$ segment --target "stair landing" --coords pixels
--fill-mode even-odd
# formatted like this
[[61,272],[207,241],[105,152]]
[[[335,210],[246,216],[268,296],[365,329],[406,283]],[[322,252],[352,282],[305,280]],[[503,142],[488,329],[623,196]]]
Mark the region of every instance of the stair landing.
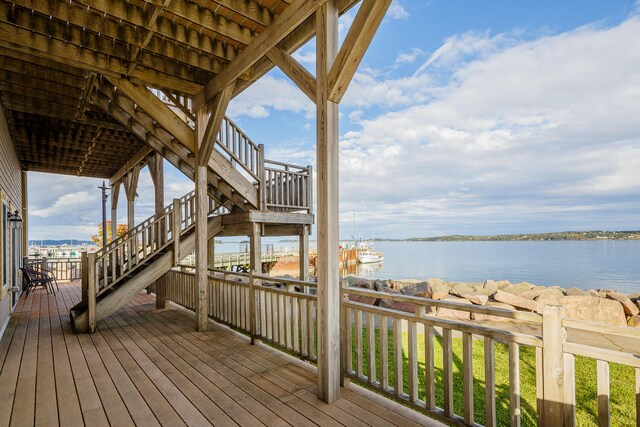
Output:
[[99,324],[95,334],[74,334],[68,317],[69,309],[80,300],[80,282],[60,283],[60,290],[55,296],[39,291],[21,299],[0,343],[0,425],[157,425],[353,425],[442,425],[408,409],[353,385],[341,389],[342,398],[329,406],[316,398],[316,368],[260,344],[251,347],[247,338],[211,321],[209,333],[194,332],[194,314],[171,303],[163,310],[156,310],[154,296],[141,293],[132,301]]

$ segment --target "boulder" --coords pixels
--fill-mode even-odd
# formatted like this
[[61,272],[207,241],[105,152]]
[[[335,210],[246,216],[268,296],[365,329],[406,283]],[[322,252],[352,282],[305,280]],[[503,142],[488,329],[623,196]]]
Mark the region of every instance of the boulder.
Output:
[[587,293],[588,295],[596,297],[599,297],[599,295],[597,291],[592,289],[590,290],[588,290]]
[[[513,319],[490,315],[478,313],[473,313],[472,316],[473,320],[480,321],[512,321]],[[489,301],[486,305],[488,307],[499,308],[511,311],[516,311],[516,308],[508,304],[500,302]]]
[[566,296],[559,301],[561,305],[565,307],[566,311],[566,317],[582,320],[587,320],[601,322],[624,327],[627,323],[625,314],[621,304],[614,300],[590,296]]
[[449,297],[449,293],[448,292],[440,291],[435,291],[431,294],[431,298],[435,300],[441,300],[446,298]]
[[534,300],[543,306],[548,305],[559,305],[559,300],[565,296],[558,297],[557,295],[549,294],[542,294],[538,296],[534,299]]
[[433,293],[439,292],[440,293],[444,292],[448,293],[450,289],[450,285],[446,282],[438,278],[430,278],[426,281]]
[[473,294],[469,294],[459,295],[463,298],[471,302],[472,304],[485,306],[488,301],[489,297],[486,295],[474,293]]
[[501,302],[520,308],[539,313],[542,311],[542,306],[538,302],[525,298],[513,294],[505,291],[498,290],[494,295],[494,300]]
[[[439,308],[437,312],[436,316],[450,319],[463,320],[471,320],[471,313],[466,311],[461,311],[452,309],[444,308]],[[445,298],[444,297],[443,301],[449,301],[467,304],[471,304],[470,301],[463,298],[449,296]]]
[[582,296],[589,295],[589,293],[587,291],[580,289],[576,287],[572,287],[567,290],[566,293],[567,296]]
[[639,328],[640,326],[640,317],[639,315],[636,315],[629,317],[627,321],[627,325],[630,327],[634,327]]
[[498,289],[502,290],[507,287],[513,285],[507,280],[501,280],[495,282],[498,287]]
[[523,293],[531,290],[535,288],[537,286],[527,282],[518,282],[520,283],[513,284],[511,288],[508,287],[503,290],[505,290],[515,295],[519,295]]
[[474,289],[472,287],[465,283],[453,283],[449,292],[452,295],[463,297],[463,295],[467,294],[471,294],[474,293]]
[[636,300],[640,298],[640,290],[639,292],[635,292],[627,296],[632,300]]
[[633,316],[638,315],[640,311],[636,305],[624,294],[620,292],[615,291],[607,292],[607,298],[617,301],[621,304],[624,310],[625,314],[629,316]]
[[491,280],[486,280],[483,284],[483,289],[484,289],[492,293],[493,293],[498,290],[498,285],[495,281]]
[[413,296],[419,293],[428,293],[432,292],[430,285],[426,282],[419,282],[417,283],[409,284],[401,289],[400,292],[405,295],[409,295]]
[[409,313],[415,313],[415,304],[406,302],[393,301],[381,299],[379,306],[386,308]]
[[538,297],[542,295],[553,296],[560,298],[564,296],[564,293],[559,289],[555,287],[539,287],[534,289],[524,292],[519,295],[520,297],[534,300]]
[[400,290],[409,285],[419,282],[418,280],[412,279],[405,279],[401,280],[388,280],[388,287],[392,289],[399,290]]

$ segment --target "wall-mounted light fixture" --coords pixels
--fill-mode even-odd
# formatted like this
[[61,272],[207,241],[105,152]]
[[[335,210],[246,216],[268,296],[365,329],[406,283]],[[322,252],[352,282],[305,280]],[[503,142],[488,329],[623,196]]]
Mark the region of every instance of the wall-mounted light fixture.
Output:
[[9,223],[9,227],[13,229],[18,229],[22,228],[23,219],[21,218],[18,210],[13,211],[15,212],[8,212],[7,217]]

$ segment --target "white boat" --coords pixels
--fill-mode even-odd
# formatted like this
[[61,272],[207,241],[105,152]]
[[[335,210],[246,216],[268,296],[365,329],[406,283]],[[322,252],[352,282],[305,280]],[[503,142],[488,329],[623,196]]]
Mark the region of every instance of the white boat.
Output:
[[379,263],[383,261],[384,259],[381,253],[376,251],[372,242],[360,242],[357,246],[357,261],[362,264],[368,264]]

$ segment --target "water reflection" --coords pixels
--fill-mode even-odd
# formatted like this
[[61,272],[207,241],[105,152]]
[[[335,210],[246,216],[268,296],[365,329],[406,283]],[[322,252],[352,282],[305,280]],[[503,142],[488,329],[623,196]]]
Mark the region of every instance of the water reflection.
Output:
[[382,270],[384,262],[379,262],[381,263],[365,264],[357,263],[349,265],[341,270],[341,276],[344,277],[349,276],[353,276],[368,279],[376,279],[377,274]]

